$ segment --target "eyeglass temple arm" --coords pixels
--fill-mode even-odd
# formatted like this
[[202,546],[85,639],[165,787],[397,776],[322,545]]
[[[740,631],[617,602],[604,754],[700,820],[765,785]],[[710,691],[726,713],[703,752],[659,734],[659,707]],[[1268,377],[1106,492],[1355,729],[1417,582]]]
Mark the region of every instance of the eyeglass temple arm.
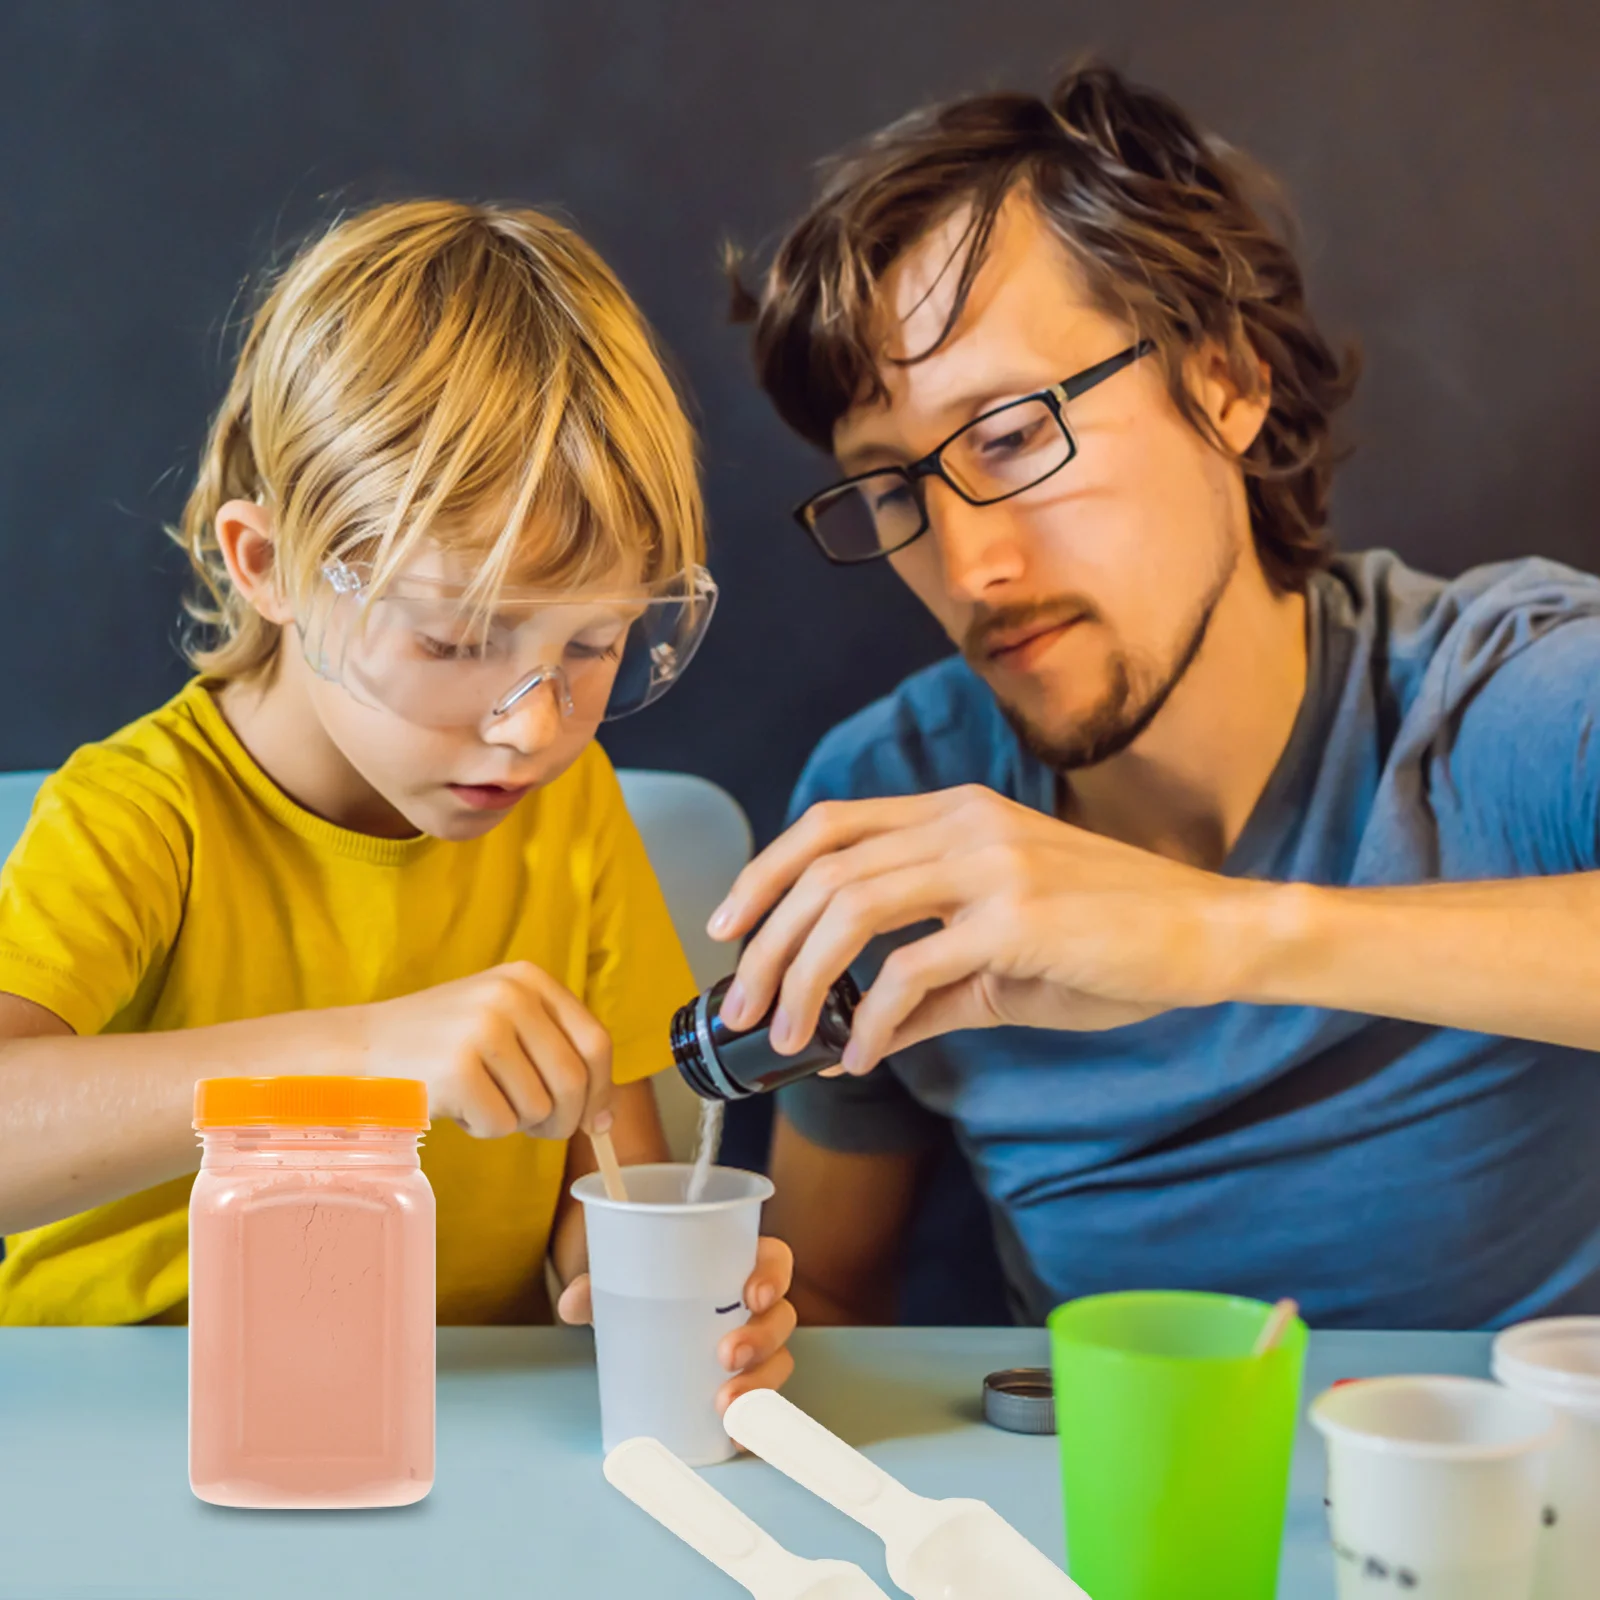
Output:
[[1149,339],[1140,341],[1077,375],[1057,387],[1054,391],[1063,402],[1075,399],[1155,349],[1155,343]]
[[[1053,386],[1043,393],[1054,400],[1057,411],[1067,402],[1077,398],[1157,348],[1152,340],[1141,340],[1062,383]],[[902,469],[914,494],[921,500],[923,495],[922,483],[928,478],[936,476],[949,483],[940,458],[944,447],[942,443],[937,449]]]

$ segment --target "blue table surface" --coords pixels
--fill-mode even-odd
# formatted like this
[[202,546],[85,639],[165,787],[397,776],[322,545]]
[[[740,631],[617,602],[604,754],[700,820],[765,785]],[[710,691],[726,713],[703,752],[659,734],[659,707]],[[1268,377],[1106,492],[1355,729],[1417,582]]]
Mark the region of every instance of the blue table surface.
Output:
[[[6,1600],[318,1600],[325,1597],[560,1597],[564,1600],[736,1600],[744,1592],[612,1491],[601,1476],[597,1402],[589,1334],[567,1329],[446,1329],[439,1332],[438,1475],[432,1496],[415,1507],[371,1512],[269,1513],[215,1509],[192,1498],[186,1478],[186,1343],[183,1329],[0,1329],[0,1597]],[[924,1495],[983,1497],[1058,1561],[1063,1551],[1055,1441],[1004,1434],[982,1424],[977,1398],[984,1373],[1004,1366],[1045,1364],[1045,1334],[1027,1329],[801,1330],[794,1341],[798,1369],[787,1394]],[[709,1470],[709,1480],[797,1553],[856,1560],[892,1595],[877,1540],[757,1460],[743,1458]],[[1485,1375],[1490,1352],[1487,1334],[1324,1333],[1312,1336],[1305,1400],[1339,1377],[1425,1371]],[[1319,1440],[1301,1423],[1279,1600],[1333,1600],[1334,1580],[1322,1509],[1323,1465]]]

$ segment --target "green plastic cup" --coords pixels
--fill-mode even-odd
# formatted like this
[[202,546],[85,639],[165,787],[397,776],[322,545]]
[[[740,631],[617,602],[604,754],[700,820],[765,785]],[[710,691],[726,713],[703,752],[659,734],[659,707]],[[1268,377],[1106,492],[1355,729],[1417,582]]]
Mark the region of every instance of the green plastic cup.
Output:
[[1274,1349],[1259,1358],[1250,1354],[1272,1307],[1256,1300],[1193,1292],[1161,1291],[1090,1296],[1058,1307],[1049,1317],[1070,1576],[1096,1600],[1271,1600],[1275,1596],[1307,1334],[1304,1322],[1295,1317]]

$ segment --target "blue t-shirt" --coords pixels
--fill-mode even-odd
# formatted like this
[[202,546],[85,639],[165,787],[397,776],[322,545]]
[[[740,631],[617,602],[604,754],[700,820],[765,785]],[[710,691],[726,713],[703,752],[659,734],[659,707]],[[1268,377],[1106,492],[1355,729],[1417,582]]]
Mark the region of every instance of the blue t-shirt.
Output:
[[[904,1052],[864,1079],[808,1080],[783,1092],[783,1111],[815,1143],[851,1151],[913,1149],[948,1122],[987,1200],[1018,1316],[1038,1323],[1054,1305],[1080,1294],[1156,1285],[1297,1298],[1315,1326],[1475,1328],[1561,1312],[1600,1312],[1600,1054],[1316,1008],[1229,1004],[1180,1010],[1094,1035],[1014,1028],[956,1033]],[[1481,568],[1450,583],[1415,573],[1384,551],[1341,558],[1308,591],[1308,688],[1285,752],[1223,869],[1228,875],[1329,885],[1376,885],[1569,873],[1600,867],[1600,580],[1539,559]],[[1024,750],[986,687],[958,657],[937,664],[831,732],[813,755],[794,796],[795,815],[817,800],[922,792],[975,781],[1048,814],[1055,810],[1056,775]],[[867,981],[885,950],[875,947],[856,970]]]

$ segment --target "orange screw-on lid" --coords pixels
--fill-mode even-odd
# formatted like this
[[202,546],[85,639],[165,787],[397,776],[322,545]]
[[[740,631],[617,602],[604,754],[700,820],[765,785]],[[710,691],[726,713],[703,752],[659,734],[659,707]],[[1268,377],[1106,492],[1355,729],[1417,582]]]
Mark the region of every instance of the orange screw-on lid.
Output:
[[348,1076],[289,1076],[267,1077],[220,1077],[199,1080],[195,1086],[193,1126],[197,1129],[278,1126],[428,1130],[427,1085],[416,1079]]

